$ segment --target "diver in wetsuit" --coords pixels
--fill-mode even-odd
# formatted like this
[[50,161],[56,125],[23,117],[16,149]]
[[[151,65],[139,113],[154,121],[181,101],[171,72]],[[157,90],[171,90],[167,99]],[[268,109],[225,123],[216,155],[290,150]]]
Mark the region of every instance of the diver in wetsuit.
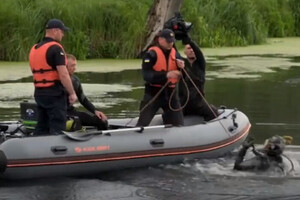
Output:
[[[256,150],[253,143],[253,140],[247,140],[242,144],[242,148],[239,150],[238,155],[235,161],[234,168],[235,170],[246,171],[265,171],[271,168],[278,168],[284,171],[284,165],[282,155],[283,151],[285,147],[285,140],[280,136],[274,136],[268,139],[267,139],[262,150]],[[244,160],[245,154],[246,156],[247,150],[251,147],[252,147],[252,151],[255,156],[254,157],[247,160]]]

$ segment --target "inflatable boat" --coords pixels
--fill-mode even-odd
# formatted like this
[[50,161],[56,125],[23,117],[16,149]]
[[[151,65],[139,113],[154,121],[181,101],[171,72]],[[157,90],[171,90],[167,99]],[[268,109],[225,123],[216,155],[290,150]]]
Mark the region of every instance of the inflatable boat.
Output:
[[116,170],[135,167],[141,167],[165,164],[179,163],[186,160],[208,158],[214,158],[222,156],[240,145],[248,135],[251,125],[246,115],[235,109],[226,109],[224,108],[219,110],[219,116],[215,119],[205,123],[202,118],[194,116],[185,117],[185,126],[177,127],[162,124],[162,116],[157,114],[148,127],[134,127],[138,118],[116,119],[109,119],[110,129],[105,131],[91,130],[72,132],[65,132],[61,135],[56,135],[38,136],[27,134],[22,123],[16,122],[4,122],[0,123],[1,132],[0,141],[0,178],[7,179],[18,179],[42,177],[57,176],[73,176],[93,174],[105,171]]

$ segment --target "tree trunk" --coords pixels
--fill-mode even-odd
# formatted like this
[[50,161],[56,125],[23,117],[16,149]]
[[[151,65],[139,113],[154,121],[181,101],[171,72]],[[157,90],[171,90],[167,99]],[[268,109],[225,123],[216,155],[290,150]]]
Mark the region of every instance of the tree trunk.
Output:
[[147,35],[146,33],[145,42],[146,40],[144,47],[142,51],[145,51],[147,48],[152,42],[155,37],[156,34],[162,29],[165,22],[169,19],[174,16],[175,12],[179,12],[182,4],[184,0],[154,0],[154,2],[148,14],[146,25]]

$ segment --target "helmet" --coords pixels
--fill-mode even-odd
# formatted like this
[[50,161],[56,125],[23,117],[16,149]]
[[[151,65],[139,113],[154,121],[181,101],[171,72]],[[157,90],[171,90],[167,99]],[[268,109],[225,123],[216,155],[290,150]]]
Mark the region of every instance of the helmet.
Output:
[[283,153],[283,151],[285,147],[285,140],[280,136],[276,135],[266,140],[264,145],[264,149],[265,149],[267,154],[271,156],[277,156]]

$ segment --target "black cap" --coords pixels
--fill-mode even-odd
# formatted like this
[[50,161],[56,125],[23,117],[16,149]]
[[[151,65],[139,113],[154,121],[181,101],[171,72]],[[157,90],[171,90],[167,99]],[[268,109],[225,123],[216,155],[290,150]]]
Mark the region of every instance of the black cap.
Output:
[[159,33],[159,37],[165,38],[166,39],[168,43],[175,42],[175,35],[173,31],[169,29],[164,29]]
[[46,29],[51,29],[56,28],[60,29],[64,31],[69,31],[70,29],[64,25],[64,24],[61,20],[57,19],[51,19],[51,21],[50,19],[46,25]]

